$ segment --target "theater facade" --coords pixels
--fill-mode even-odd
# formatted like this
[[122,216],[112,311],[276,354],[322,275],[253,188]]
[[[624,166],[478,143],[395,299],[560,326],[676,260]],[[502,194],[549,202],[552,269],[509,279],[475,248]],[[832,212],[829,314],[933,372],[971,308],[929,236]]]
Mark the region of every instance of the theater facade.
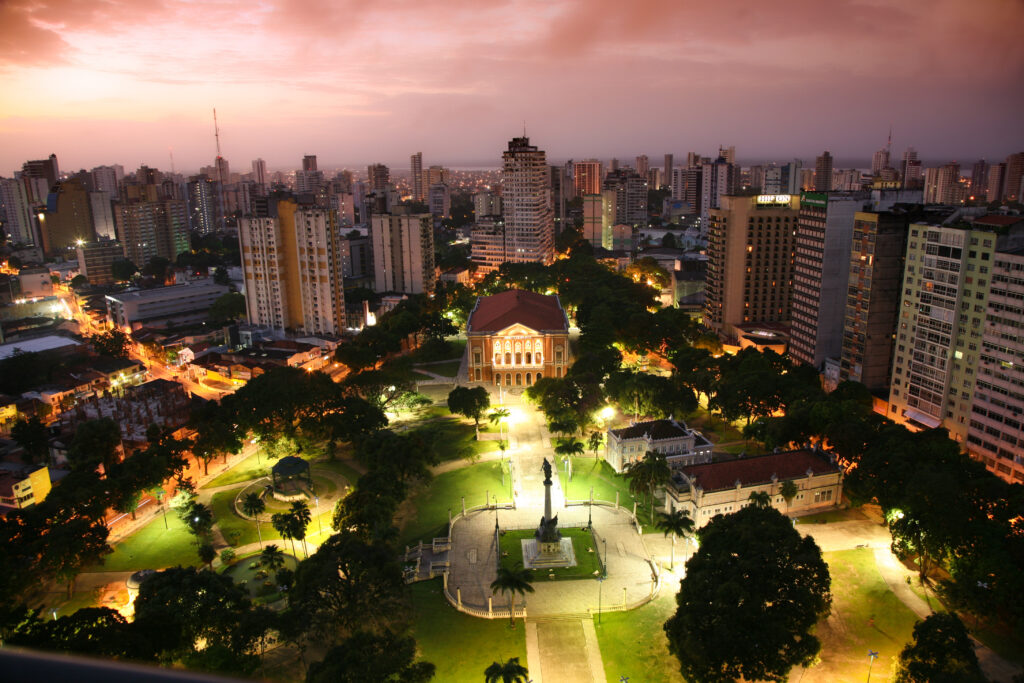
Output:
[[521,290],[510,290],[491,296],[478,298],[467,324],[468,381],[472,384],[512,387],[528,387],[542,377],[562,377],[572,362],[569,340],[569,322],[556,295],[544,295]]

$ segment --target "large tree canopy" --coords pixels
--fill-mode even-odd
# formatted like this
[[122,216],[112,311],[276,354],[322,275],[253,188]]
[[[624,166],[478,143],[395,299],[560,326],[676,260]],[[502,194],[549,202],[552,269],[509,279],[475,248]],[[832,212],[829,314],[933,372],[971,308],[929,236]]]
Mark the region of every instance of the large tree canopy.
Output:
[[682,676],[695,683],[722,683],[739,679],[785,681],[792,666],[811,664],[821,648],[818,639],[809,633],[818,619],[828,613],[831,605],[830,576],[820,550],[811,537],[801,537],[787,518],[774,509],[751,505],[727,516],[718,515],[698,533],[700,549],[687,563],[687,572],[677,596],[678,611],[665,624],[670,651],[678,657]]

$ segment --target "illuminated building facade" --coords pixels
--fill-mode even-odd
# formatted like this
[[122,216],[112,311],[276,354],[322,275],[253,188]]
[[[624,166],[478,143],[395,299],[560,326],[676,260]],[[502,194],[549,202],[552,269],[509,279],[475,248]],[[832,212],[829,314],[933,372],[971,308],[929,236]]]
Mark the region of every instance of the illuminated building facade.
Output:
[[706,325],[726,339],[740,336],[736,328],[755,323],[788,322],[790,318],[795,237],[800,199],[798,195],[759,195],[755,196],[726,196],[721,198],[721,208],[711,210],[708,237],[708,267],[705,297],[704,320]]
[[502,179],[506,253],[504,260],[510,262],[550,263],[554,256],[554,222],[550,184],[550,174],[545,152],[530,144],[527,137],[512,139],[503,155],[503,166]]
[[569,340],[569,323],[556,295],[545,295],[519,290],[510,290],[488,297],[480,297],[469,318],[467,325],[467,346],[469,382],[492,386],[521,387],[530,386],[542,377],[562,377],[572,362]]

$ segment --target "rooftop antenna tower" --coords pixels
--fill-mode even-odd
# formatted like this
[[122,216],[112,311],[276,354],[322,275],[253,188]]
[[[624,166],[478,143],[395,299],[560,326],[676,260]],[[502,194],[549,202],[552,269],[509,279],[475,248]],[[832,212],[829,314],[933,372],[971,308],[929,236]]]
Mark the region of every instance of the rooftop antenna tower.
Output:
[[216,159],[215,164],[217,173],[218,187],[218,201],[219,205],[217,208],[221,232],[226,229],[224,212],[223,185],[224,183],[222,158],[219,139],[219,128],[215,106],[213,109],[213,116],[215,127]]
[[175,172],[175,168],[173,154],[173,148],[169,146],[169,155],[170,157],[171,171],[173,175]]

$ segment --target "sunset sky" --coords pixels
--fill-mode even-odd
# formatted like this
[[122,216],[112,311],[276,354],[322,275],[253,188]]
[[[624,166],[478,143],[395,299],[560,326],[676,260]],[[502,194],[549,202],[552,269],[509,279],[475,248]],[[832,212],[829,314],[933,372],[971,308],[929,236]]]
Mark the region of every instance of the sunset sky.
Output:
[[248,171],[252,158],[263,157],[271,168],[296,168],[303,154],[318,154],[322,168],[379,161],[404,169],[412,152],[423,151],[424,164],[497,165],[507,140],[523,130],[553,159],[617,156],[625,160],[646,152],[656,166],[665,152],[713,154],[719,144],[735,145],[741,162],[810,158],[828,148],[843,162],[870,158],[893,126],[895,152],[913,144],[926,161],[997,159],[1024,149],[1024,2],[1017,0],[786,0],[780,2],[661,0],[135,0],[0,0],[0,175],[9,176],[24,160],[58,154],[62,171],[120,162],[130,171],[142,163],[168,169],[171,148],[177,170],[189,172],[212,162],[215,153],[211,109],[217,107],[223,152],[234,170]]

